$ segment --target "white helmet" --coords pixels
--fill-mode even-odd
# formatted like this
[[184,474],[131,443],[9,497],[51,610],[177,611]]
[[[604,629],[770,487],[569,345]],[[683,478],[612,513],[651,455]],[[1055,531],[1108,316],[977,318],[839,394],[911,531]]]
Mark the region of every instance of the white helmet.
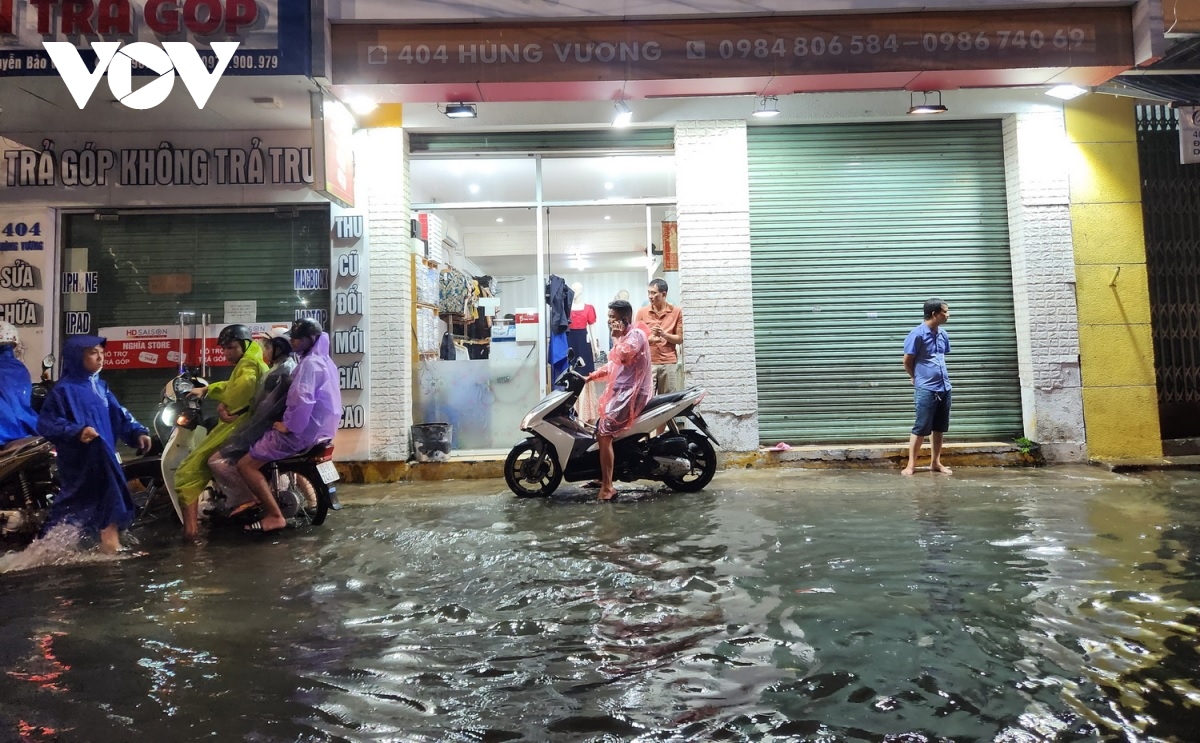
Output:
[[0,346],[9,345],[13,347],[14,354],[19,357],[22,355],[23,347],[20,342],[19,334],[16,327],[6,321],[0,321]]

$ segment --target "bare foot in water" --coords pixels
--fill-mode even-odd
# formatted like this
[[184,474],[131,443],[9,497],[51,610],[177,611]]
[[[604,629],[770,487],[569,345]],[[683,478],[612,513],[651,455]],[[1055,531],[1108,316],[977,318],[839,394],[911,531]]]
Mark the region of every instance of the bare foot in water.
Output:
[[602,501],[608,501],[614,499],[618,492],[615,488],[609,488],[608,490],[602,489],[601,490],[598,495],[598,499]]
[[937,473],[947,475],[952,475],[952,469],[941,464],[938,463],[931,465],[931,471]]
[[905,476],[910,476],[914,474],[914,468],[911,462],[909,465],[902,469],[901,474]]
[[116,554],[120,549],[120,545],[118,529],[116,524],[111,524],[100,531],[99,551],[105,554]]

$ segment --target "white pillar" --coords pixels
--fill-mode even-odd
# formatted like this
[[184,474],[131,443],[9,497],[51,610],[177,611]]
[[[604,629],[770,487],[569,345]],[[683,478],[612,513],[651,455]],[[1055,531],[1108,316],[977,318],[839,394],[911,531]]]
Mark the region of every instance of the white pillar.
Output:
[[683,346],[687,384],[705,387],[709,394],[700,409],[725,451],[756,451],[759,445],[758,410],[749,231],[748,144],[744,120],[679,122],[675,129],[675,145],[679,250],[679,295],[683,309],[685,336]]
[[377,461],[405,461],[409,448],[409,428],[412,422],[412,361],[414,340],[412,283],[413,261],[410,232],[408,142],[406,133],[396,128],[372,129],[360,140],[356,158],[356,189],[366,190],[369,207],[367,229],[370,239],[369,307],[371,334],[369,344],[371,397],[368,415],[371,434],[370,459]]
[[1010,115],[1003,122],[1011,257],[1019,367],[1025,436],[1042,444],[1042,453],[1049,461],[1082,461],[1086,455],[1073,250],[1068,181],[1067,143],[1061,109]]

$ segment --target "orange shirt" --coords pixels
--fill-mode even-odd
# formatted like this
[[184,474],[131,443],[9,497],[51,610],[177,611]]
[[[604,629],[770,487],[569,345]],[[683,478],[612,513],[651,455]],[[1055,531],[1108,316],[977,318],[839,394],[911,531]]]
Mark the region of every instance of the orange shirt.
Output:
[[[681,334],[683,324],[681,308],[666,303],[662,311],[655,311],[651,305],[637,309],[634,322],[643,322],[652,330],[656,325],[660,325],[665,333],[672,335]],[[676,345],[650,334],[649,339],[651,360],[652,364],[675,364],[678,360]]]

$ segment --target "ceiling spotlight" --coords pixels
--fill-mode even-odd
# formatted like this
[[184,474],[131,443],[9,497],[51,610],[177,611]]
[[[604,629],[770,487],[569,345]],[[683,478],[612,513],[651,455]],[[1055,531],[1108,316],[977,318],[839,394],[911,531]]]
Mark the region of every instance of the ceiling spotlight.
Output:
[[1053,87],[1046,91],[1047,95],[1064,100],[1070,100],[1090,92],[1086,89],[1070,84],[1064,84]]
[[615,113],[612,125],[614,127],[626,127],[631,123],[633,114],[631,109],[626,101],[622,99],[617,102],[615,106]]
[[[920,115],[939,114],[946,113],[949,108],[942,104],[941,91],[919,91],[922,96],[922,102],[918,104],[915,100],[916,92],[910,92],[910,107],[907,112],[909,115]],[[936,102],[931,102],[931,98],[936,96]]]
[[477,108],[475,104],[461,103],[445,104],[442,111],[448,118],[477,118]]
[[765,118],[777,116],[781,113],[778,107],[778,100],[777,96],[763,96],[758,99],[756,108],[752,114],[754,117]]

